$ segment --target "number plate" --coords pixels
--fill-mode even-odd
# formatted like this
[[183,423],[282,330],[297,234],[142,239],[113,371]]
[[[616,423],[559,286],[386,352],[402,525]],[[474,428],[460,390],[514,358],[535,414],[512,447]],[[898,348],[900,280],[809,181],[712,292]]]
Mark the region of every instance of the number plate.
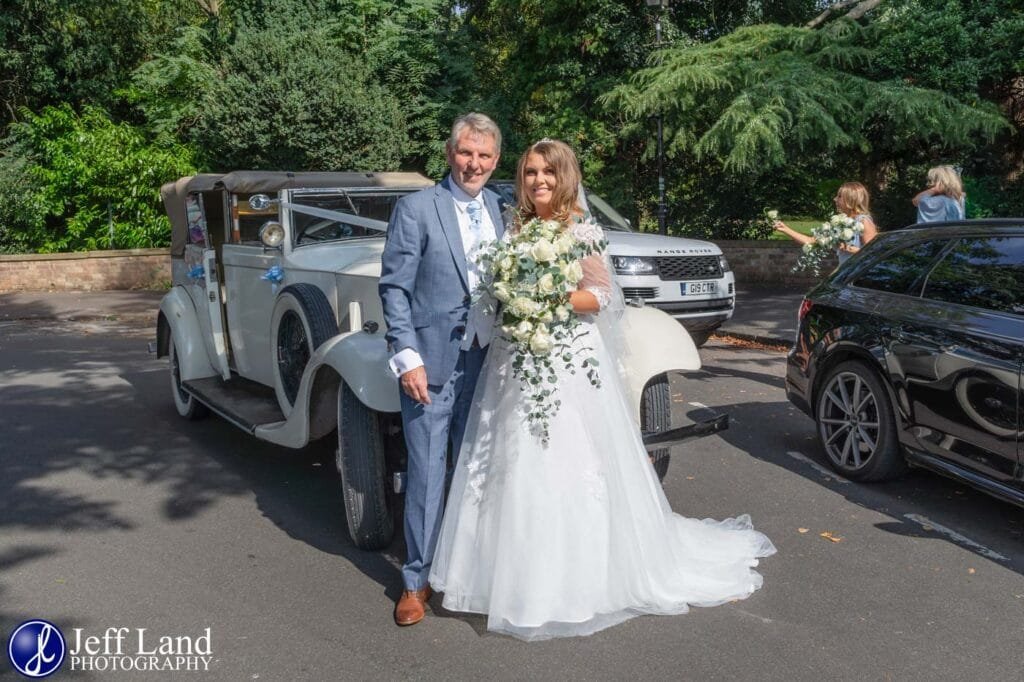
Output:
[[681,283],[681,295],[692,295],[713,294],[717,292],[717,281],[703,281],[701,282],[687,282]]

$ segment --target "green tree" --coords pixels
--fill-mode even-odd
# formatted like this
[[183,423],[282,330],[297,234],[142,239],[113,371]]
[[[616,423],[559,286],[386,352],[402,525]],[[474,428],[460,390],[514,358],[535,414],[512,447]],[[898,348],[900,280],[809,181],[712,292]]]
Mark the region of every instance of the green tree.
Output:
[[[655,45],[655,17],[662,17],[664,44],[693,44],[717,37],[748,21],[807,21],[817,8],[814,0],[712,0],[705,2],[673,2],[665,11],[648,9],[642,2],[618,0],[529,0],[475,0],[459,3],[465,20],[449,42],[455,58],[446,60],[448,64],[472,64],[468,74],[462,69],[449,80],[465,85],[454,90],[453,99],[493,115],[502,126],[508,141],[502,171],[510,175],[519,149],[544,136],[563,138],[577,150],[588,184],[642,224],[650,227],[656,193],[654,124],[651,119],[625,117],[619,107],[600,97],[628,80],[633,73],[644,66]],[[670,182],[685,182],[683,169],[676,164],[667,169]],[[457,58],[468,53],[470,60]]]
[[441,68],[443,36],[455,18],[443,0],[407,0],[399,4],[377,0],[286,0],[270,3],[254,0],[241,0],[209,10],[207,20],[180,28],[173,43],[134,70],[131,86],[122,93],[140,109],[150,130],[160,139],[176,138],[196,142],[211,167],[367,168],[424,167],[440,157],[444,79]]
[[[943,149],[950,153],[970,149],[1009,128],[994,105],[982,101],[968,103],[942,91],[915,86],[901,79],[883,80],[873,75],[873,50],[882,29],[844,20],[828,23],[821,30],[773,25],[747,26],[709,43],[677,45],[657,53],[649,66],[603,98],[606,103],[619,107],[634,121],[662,113],[668,128],[667,153],[672,156],[692,159],[688,163],[717,167],[756,188],[771,185],[780,169],[799,166],[841,173],[871,180],[886,161],[900,158],[923,147]],[[736,202],[726,218],[741,219],[754,217],[764,205],[749,200]],[[715,217],[704,213],[705,222]]]
[[204,155],[206,166],[216,169],[250,168],[304,170],[397,170],[409,146],[402,106],[386,88],[373,81],[370,70],[325,28],[296,33],[279,27],[262,30],[240,31],[218,65],[218,78],[204,91],[199,116],[191,135]]
[[141,111],[149,131],[159,141],[188,140],[189,132],[201,118],[204,93],[216,82],[218,75],[209,53],[209,33],[200,26],[188,25],[181,28],[170,43],[171,51],[158,53],[135,69],[128,84],[120,91],[121,95]]
[[37,114],[24,110],[18,113],[21,121],[13,125],[5,154],[0,159],[0,250],[49,252],[111,248],[139,248],[167,245],[170,228],[160,202],[159,187],[163,183],[195,171],[190,149],[177,145],[151,145],[136,127],[112,121],[104,110],[86,106],[80,116],[68,105],[57,107],[47,107]]
[[[830,153],[866,153],[877,143],[878,132],[889,132],[888,142],[906,147],[924,144],[969,145],[980,138],[989,140],[1009,126],[995,108],[985,103],[969,106],[946,93],[895,81],[875,81],[864,74],[871,62],[871,31],[843,22],[822,31],[772,25],[745,27],[711,43],[668,49],[659,54],[660,62],[639,72],[630,83],[617,89],[607,97],[635,118],[663,112],[673,127],[669,151],[691,151],[722,163],[726,169],[771,171],[809,150]],[[889,146],[888,153],[903,151]]]
[[898,79],[917,86],[941,90],[968,105],[990,102],[998,107],[1013,127],[1000,132],[991,144],[955,149],[937,146],[912,147],[897,163],[879,164],[885,172],[880,179],[882,205],[893,214],[902,215],[902,222],[911,220],[913,211],[906,199],[924,187],[926,168],[943,162],[963,166],[969,217],[1024,215],[1024,91],[1021,87],[1021,76],[1024,72],[1024,9],[1018,0],[912,0],[893,4],[875,20],[881,30],[872,66],[875,78]]
[[17,118],[21,107],[39,111],[44,106],[67,102],[77,106],[87,103],[110,108],[118,104],[115,92],[126,80],[128,73],[186,17],[196,12],[194,0],[46,0],[5,0],[0,16],[0,101],[6,106],[2,116],[7,124]]

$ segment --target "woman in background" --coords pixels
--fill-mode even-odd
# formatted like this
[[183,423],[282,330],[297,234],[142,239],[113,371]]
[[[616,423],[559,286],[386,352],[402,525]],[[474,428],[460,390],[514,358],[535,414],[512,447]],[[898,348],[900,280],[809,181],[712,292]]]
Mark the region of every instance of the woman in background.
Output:
[[[878,233],[878,229],[869,212],[870,197],[867,189],[861,182],[847,182],[840,186],[833,200],[837,210],[864,227],[862,234],[855,236],[851,244],[840,246],[837,250],[837,254],[840,264],[851,255],[859,251],[862,246],[876,237]],[[815,243],[814,237],[797,232],[781,221],[775,221],[774,225],[775,229],[785,234],[794,240],[802,244]]]
[[965,216],[964,201],[965,196],[960,176],[952,166],[944,165],[931,168],[927,173],[928,188],[917,194],[911,201],[917,209],[917,223],[963,220]]

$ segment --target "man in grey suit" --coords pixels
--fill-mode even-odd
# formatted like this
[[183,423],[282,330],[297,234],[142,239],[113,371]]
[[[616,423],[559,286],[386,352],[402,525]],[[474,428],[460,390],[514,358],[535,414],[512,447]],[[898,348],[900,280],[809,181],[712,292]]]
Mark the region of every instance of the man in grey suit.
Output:
[[474,258],[482,243],[502,237],[503,228],[496,194],[484,188],[500,157],[501,133],[495,123],[484,114],[470,113],[455,120],[445,148],[451,173],[438,185],[399,199],[389,223],[379,285],[393,370],[400,378],[402,416],[408,456],[404,528],[408,555],[402,571],[405,589],[395,609],[395,623],[410,626],[422,620],[431,593],[428,578],[443,512],[449,442],[456,457],[465,431],[470,402],[492,332],[493,314],[484,300],[472,301],[482,273]]

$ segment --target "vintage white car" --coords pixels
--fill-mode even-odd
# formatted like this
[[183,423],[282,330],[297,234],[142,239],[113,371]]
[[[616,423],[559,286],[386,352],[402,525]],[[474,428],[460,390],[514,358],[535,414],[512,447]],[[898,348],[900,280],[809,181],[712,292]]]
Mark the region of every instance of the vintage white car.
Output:
[[[393,499],[403,488],[405,464],[397,379],[390,373],[378,283],[387,222],[397,198],[434,183],[416,173],[300,173],[237,171],[222,175],[202,174],[164,185],[160,190],[172,225],[173,287],[160,303],[155,352],[169,359],[171,392],[178,414],[192,420],[213,412],[257,438],[289,448],[303,448],[313,440],[337,434],[337,457],[349,531],[357,547],[380,548],[389,545],[394,530]],[[667,466],[667,444],[727,428],[725,414],[670,430],[671,404],[667,372],[700,368],[699,355],[687,332],[668,315],[654,308],[628,307],[623,319],[627,336],[626,364],[638,422],[661,476]]]

